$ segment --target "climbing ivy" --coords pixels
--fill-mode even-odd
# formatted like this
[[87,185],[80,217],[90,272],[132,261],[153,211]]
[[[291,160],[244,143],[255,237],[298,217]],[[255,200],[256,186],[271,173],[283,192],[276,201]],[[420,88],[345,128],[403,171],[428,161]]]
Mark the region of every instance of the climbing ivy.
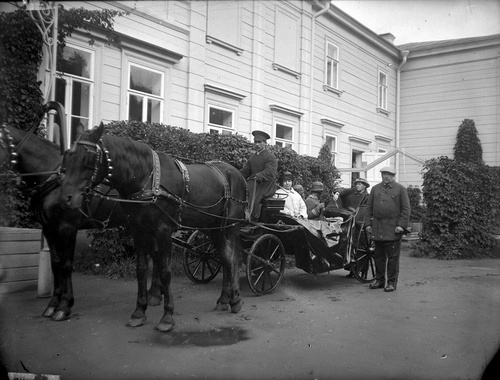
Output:
[[492,255],[498,255],[499,248],[494,236],[500,234],[500,168],[485,165],[482,160],[482,151],[473,120],[467,119],[460,125],[457,135],[457,143],[455,147],[455,160],[444,156],[425,161],[423,172],[423,196],[426,207],[423,230],[421,240],[417,245],[416,252],[425,256],[447,259],[468,258]]

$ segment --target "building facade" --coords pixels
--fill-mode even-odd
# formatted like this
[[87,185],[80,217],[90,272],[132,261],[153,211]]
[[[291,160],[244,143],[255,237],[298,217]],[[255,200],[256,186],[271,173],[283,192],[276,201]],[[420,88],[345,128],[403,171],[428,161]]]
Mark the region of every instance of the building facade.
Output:
[[[399,178],[406,184],[421,184],[419,156],[426,158],[436,157],[452,149],[430,144],[428,140],[429,132],[419,118],[432,103],[429,93],[439,99],[440,85],[435,76],[441,78],[447,70],[446,64],[434,72],[436,55],[395,45],[392,34],[378,35],[327,1],[308,0],[296,1],[261,0],[221,1],[140,1],[60,2],[66,7],[128,11],[128,15],[116,17],[114,27],[120,37],[120,47],[110,46],[102,34],[91,46],[85,33],[74,33],[68,41],[63,62],[56,63],[61,74],[55,78],[55,99],[64,104],[70,129],[68,144],[79,131],[112,120],[140,120],[174,125],[199,133],[236,133],[249,138],[254,129],[267,131],[271,137],[270,143],[293,149],[300,154],[316,156],[323,145],[327,143],[334,156],[333,164],[342,172],[342,186],[350,186],[356,175],[366,176],[373,183],[381,181],[377,168],[390,165],[406,175]],[[490,80],[496,79],[496,109],[488,111],[496,114],[498,127],[498,45],[489,54]],[[474,118],[478,126],[484,119],[463,113],[454,114],[451,105],[448,110],[453,120],[441,121],[447,125],[455,123],[455,119]],[[49,95],[52,75],[46,66],[40,73],[43,89]],[[465,82],[456,76],[446,74],[456,88],[473,82],[477,77]],[[425,125],[431,128],[444,113],[434,113],[434,121]],[[432,91],[421,84],[423,74]],[[491,116],[488,120],[491,129],[493,122]],[[496,147],[498,153],[498,130]]]

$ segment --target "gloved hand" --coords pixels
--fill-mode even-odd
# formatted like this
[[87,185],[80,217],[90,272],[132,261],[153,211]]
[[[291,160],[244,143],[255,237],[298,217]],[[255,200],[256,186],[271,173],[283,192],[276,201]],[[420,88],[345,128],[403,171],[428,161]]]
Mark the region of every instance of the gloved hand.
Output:
[[367,235],[371,236],[372,234],[372,228],[371,226],[367,226],[365,229]]
[[402,234],[404,232],[404,228],[400,226],[397,226],[395,229],[395,233],[398,234]]
[[319,203],[319,206],[320,210],[325,208],[325,207],[324,203]]
[[333,195],[334,202],[335,201],[337,201],[339,197],[339,192],[335,192]]

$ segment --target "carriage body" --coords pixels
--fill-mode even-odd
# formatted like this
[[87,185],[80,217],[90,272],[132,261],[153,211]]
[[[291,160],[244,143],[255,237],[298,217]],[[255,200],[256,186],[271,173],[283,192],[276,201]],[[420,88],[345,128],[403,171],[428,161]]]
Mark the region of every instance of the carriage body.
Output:
[[[272,292],[281,282],[288,261],[286,256],[294,258],[295,266],[309,274],[318,274],[340,269],[350,270],[360,282],[371,282],[375,275],[373,256],[373,246],[366,237],[362,223],[357,217],[362,206],[353,212],[344,209],[338,216],[342,216],[341,230],[338,234],[338,244],[331,246],[327,245],[324,238],[315,234],[294,218],[280,212],[284,207],[284,199],[266,198],[262,201],[261,217],[257,223],[249,223],[240,229],[240,236],[244,251],[243,260],[245,264],[247,280],[251,290],[258,296]],[[202,231],[197,230],[191,236],[187,244],[178,240],[176,242],[184,247],[184,268],[187,275],[193,282],[206,283],[210,281],[216,276],[220,266],[212,244]]]

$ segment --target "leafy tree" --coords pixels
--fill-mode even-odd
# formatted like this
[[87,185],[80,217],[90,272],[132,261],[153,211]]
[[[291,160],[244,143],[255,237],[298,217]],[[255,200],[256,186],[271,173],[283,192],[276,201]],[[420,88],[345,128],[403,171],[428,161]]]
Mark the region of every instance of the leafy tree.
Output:
[[457,132],[456,141],[454,148],[454,157],[457,162],[472,162],[483,163],[482,155],[483,153],[482,147],[474,121],[471,119],[464,119]]

